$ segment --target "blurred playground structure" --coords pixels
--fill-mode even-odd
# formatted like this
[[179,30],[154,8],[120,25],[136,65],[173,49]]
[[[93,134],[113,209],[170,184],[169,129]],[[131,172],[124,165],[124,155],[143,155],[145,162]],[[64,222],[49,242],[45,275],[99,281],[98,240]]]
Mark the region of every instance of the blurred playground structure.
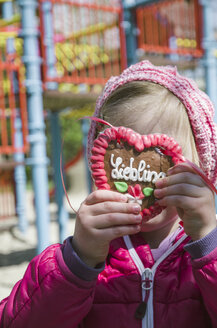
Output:
[[[91,0],[15,0],[0,0],[0,178],[0,220],[5,220],[9,217],[17,215],[19,228],[22,233],[26,233],[28,222],[26,208],[26,168],[31,167],[38,238],[38,252],[42,251],[49,243],[49,197],[54,194],[58,209],[59,236],[61,242],[66,236],[66,223],[69,216],[64,204],[64,194],[60,174],[61,129],[60,122],[62,117],[76,120],[93,113],[94,104],[104,85],[111,75],[118,75],[125,67],[142,59],[147,59],[158,65],[176,65],[181,72],[196,80],[206,91],[217,107],[217,27],[214,15],[217,11],[217,4],[212,0]],[[85,151],[88,124],[87,120],[81,119],[80,124],[84,140],[72,158],[68,159],[64,166],[64,173],[71,166],[75,164]],[[54,188],[49,192],[48,183],[48,160],[47,156],[45,126],[49,121],[47,135],[51,140],[52,153],[51,158],[53,173]],[[90,175],[86,172],[89,183],[89,191],[91,188]]]

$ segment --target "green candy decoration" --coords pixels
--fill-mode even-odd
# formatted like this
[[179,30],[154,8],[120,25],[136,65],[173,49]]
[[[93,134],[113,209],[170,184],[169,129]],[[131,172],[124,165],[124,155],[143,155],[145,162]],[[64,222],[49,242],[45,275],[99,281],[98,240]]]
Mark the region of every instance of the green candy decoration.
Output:
[[152,196],[150,195],[153,193],[154,189],[149,187],[147,187],[143,189],[143,193],[145,196],[146,197]]
[[114,182],[114,184],[117,190],[122,193],[126,192],[128,190],[128,186],[127,183],[123,182]]

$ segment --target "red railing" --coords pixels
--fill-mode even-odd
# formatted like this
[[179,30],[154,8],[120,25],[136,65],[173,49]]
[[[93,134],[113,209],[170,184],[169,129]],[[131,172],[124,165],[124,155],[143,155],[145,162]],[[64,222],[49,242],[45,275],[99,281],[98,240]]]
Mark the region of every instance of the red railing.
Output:
[[[11,60],[12,58],[11,56],[9,61],[7,57],[5,62],[1,61],[1,56],[0,58],[0,154],[12,154],[16,152],[26,152],[28,149],[27,132],[28,134],[27,121],[26,94],[24,85],[23,72],[23,68],[22,64],[18,64]],[[19,112],[22,124],[22,132],[23,144],[21,147],[17,147],[15,141],[15,119]]]
[[[22,50],[23,44],[21,39],[17,37],[18,35],[20,22],[19,18],[17,18],[7,26],[4,21],[0,28],[0,113],[0,219],[5,219],[16,216],[16,202],[15,191],[14,170],[17,164],[13,159],[13,154],[17,152],[27,152],[29,147],[28,146],[27,136],[28,130],[27,119],[26,92],[24,84],[25,72],[24,66],[21,60]],[[16,136],[17,128],[21,129],[22,143],[19,139],[19,146],[17,143]],[[19,127],[18,126],[16,119],[19,119]]]
[[148,53],[172,54],[189,55],[193,57],[201,57],[203,54],[201,43],[202,27],[201,8],[198,0],[171,0],[166,1],[162,0],[154,4],[144,6],[136,10],[137,26],[139,30],[138,43],[138,47]]
[[15,216],[16,215],[15,204],[14,180],[14,169],[13,167],[9,167],[7,169],[3,168],[0,168],[0,219],[4,219]]
[[127,66],[126,57],[125,40],[123,30],[121,26],[122,16],[122,10],[119,1],[98,0],[92,1],[51,0],[52,8],[52,20],[54,36],[54,41],[56,61],[56,76],[52,78],[48,76],[47,63],[48,62],[44,18],[42,9],[42,5],[45,0],[40,0],[41,38],[41,46],[43,61],[43,78],[44,82],[53,81],[61,83],[72,83],[79,84],[84,83],[89,85],[100,84],[104,84],[111,75],[118,75]]

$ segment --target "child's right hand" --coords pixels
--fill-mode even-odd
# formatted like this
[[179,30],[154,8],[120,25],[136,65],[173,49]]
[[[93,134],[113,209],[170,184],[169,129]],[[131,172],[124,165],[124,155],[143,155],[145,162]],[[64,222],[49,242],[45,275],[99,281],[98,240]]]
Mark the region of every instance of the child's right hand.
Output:
[[92,267],[95,267],[105,261],[108,253],[110,242],[114,239],[126,235],[138,233],[140,230],[140,225],[142,218],[140,214],[141,208],[138,204],[132,203],[127,203],[127,199],[126,196],[116,192],[105,190],[98,190],[91,193],[81,205],[78,211],[76,221],[73,242],[73,247],[81,259],[88,265]]

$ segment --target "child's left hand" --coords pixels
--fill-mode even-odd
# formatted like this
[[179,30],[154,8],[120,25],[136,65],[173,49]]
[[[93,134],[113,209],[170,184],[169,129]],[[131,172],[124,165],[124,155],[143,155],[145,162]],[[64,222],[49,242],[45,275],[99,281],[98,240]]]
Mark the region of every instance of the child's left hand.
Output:
[[187,235],[191,237],[193,241],[203,238],[217,226],[215,206],[215,199],[213,191],[208,186],[204,180],[194,171],[192,167],[187,164],[179,164],[169,169],[167,178],[160,179],[156,182],[155,197],[159,199],[158,203],[162,206],[169,206],[167,207],[175,206],[177,210],[178,214],[184,225],[184,229]]

